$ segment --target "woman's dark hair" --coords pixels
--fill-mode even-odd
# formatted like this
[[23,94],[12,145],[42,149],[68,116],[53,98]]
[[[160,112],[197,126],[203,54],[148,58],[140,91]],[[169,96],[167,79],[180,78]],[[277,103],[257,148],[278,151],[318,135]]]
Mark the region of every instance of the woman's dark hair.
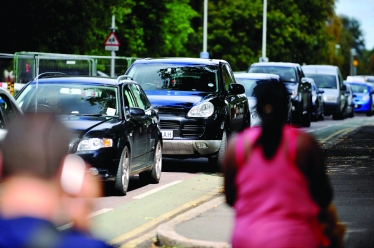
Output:
[[277,80],[260,80],[254,88],[254,95],[257,100],[257,104],[256,108],[258,113],[262,120],[262,132],[255,145],[261,145],[266,158],[269,159],[273,157],[281,141],[282,135],[282,127],[287,123],[287,118],[289,98],[287,89],[283,83]]

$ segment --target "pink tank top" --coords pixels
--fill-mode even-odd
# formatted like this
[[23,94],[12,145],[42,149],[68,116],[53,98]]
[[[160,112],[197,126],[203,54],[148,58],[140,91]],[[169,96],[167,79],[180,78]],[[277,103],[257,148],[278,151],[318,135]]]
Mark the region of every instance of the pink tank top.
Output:
[[[236,216],[232,239],[233,247],[320,247],[323,240],[326,245],[326,241],[319,229],[317,219],[319,208],[310,195],[307,180],[296,164],[296,144],[298,131],[290,126],[284,126],[280,146],[271,160],[267,160],[264,156],[260,146],[252,147],[254,143],[260,135],[261,129],[257,128],[248,129],[237,137],[236,154],[236,161],[239,166],[235,182],[237,194],[234,206]],[[244,140],[249,143],[252,150],[250,158],[245,162]],[[284,148],[288,144],[287,155]]]

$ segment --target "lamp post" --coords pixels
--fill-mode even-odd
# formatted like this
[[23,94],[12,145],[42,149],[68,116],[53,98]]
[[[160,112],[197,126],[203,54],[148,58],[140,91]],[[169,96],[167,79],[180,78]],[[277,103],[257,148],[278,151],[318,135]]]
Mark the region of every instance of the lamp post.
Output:
[[207,51],[207,14],[208,4],[208,0],[204,0],[204,10],[203,27],[203,50],[200,54],[200,58],[209,58],[209,53]]
[[341,47],[340,44],[335,44],[335,55],[338,56],[338,51]]
[[259,61],[262,62],[268,62],[268,58],[266,56],[266,40],[267,16],[267,0],[264,0],[263,3],[263,26],[262,43],[262,56]]
[[354,56],[356,55],[356,51],[353,47],[350,51],[350,56],[351,54],[350,59],[350,75],[353,76],[354,74],[354,68],[353,64]]

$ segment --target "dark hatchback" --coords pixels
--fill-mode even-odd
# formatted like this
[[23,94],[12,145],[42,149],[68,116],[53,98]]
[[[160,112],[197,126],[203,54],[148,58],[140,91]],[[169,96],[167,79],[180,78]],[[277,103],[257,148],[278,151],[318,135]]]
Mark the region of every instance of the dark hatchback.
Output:
[[157,109],[160,119],[160,123],[164,144],[163,155],[168,157],[183,158],[196,158],[203,157],[208,158],[212,165],[218,165],[226,149],[227,139],[231,134],[238,132],[249,126],[250,122],[250,117],[247,98],[243,86],[236,83],[232,70],[228,62],[222,60],[191,58],[164,58],[162,59],[141,59],[134,62],[126,73],[142,86],[151,102],[153,108]]
[[40,75],[23,87],[15,97],[18,104],[24,112],[31,111],[43,111],[59,115],[64,123],[72,130],[73,136],[69,149],[69,153],[73,153],[78,155],[91,165],[90,172],[95,175],[100,175],[103,180],[113,180],[115,188],[125,195],[127,191],[130,175],[139,174],[140,179],[148,183],[159,183],[162,167],[162,140],[157,113],[152,107],[146,95],[139,84],[123,76],[115,79],[100,77],[82,77],[61,75],[60,73],[48,73]]

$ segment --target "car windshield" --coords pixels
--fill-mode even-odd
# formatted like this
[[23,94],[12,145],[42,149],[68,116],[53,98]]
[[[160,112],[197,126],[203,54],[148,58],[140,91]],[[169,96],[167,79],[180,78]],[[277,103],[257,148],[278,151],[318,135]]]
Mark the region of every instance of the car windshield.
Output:
[[235,78],[237,83],[241,84],[243,85],[245,89],[245,93],[247,97],[254,97],[254,95],[253,90],[259,80],[255,79],[239,78]]
[[350,84],[353,92],[356,93],[367,93],[369,92],[368,87],[369,86],[357,84]]
[[337,89],[337,85],[336,78],[334,75],[313,74],[305,74],[306,76],[312,78],[315,82],[318,88],[326,88]]
[[251,66],[249,69],[248,73],[267,73],[279,75],[281,80],[284,82],[291,82],[293,83],[297,81],[296,71],[291,67],[271,66]]
[[29,84],[19,95],[16,100],[18,104],[24,112],[39,111],[52,112],[58,114],[86,115],[101,116],[103,115],[114,116],[118,115],[119,105],[117,87],[91,85],[79,83],[80,82],[67,84],[54,82],[52,83],[39,82],[37,87],[35,83]]
[[161,63],[157,64],[134,64],[129,71],[128,75],[132,77],[135,81],[141,85],[144,90],[168,90],[197,91],[216,92],[217,90],[218,74],[217,76],[218,66],[216,65],[194,65],[170,64]]

